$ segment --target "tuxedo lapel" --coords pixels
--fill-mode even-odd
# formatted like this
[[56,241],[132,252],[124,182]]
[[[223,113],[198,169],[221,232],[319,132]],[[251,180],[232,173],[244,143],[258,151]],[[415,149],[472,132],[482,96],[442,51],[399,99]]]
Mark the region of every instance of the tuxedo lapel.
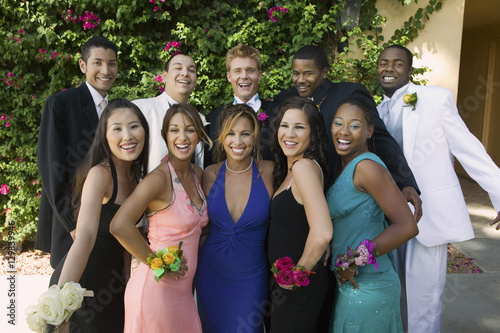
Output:
[[[419,104],[418,100],[414,111],[411,106],[404,106],[403,96],[397,100],[394,107],[398,107],[402,108],[402,113],[403,117],[402,121],[403,131],[403,149],[405,157],[409,160],[411,159],[415,146],[416,142],[416,137],[419,119],[420,117],[419,112]],[[411,83],[407,90],[406,94],[410,94],[416,92],[417,92],[417,98],[420,92],[417,86]]]
[[81,104],[82,112],[83,112],[91,128],[96,128],[99,120],[95,106],[93,101],[92,96],[85,82],[77,88],[80,94],[82,106]]

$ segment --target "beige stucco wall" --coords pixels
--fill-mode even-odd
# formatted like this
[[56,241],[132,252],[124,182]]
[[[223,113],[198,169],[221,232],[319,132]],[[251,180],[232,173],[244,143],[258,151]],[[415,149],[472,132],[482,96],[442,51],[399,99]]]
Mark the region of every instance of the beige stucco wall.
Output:
[[[428,21],[425,22],[425,28],[420,32],[418,37],[412,42],[407,45],[410,50],[418,55],[414,58],[414,66],[418,67],[425,66],[429,67],[432,71],[423,76],[428,80],[428,85],[438,85],[448,88],[453,91],[455,98],[457,97],[463,22],[464,8],[465,0],[446,0],[443,4],[442,9],[433,13]],[[406,20],[416,12],[419,8],[428,6],[429,0],[420,0],[417,4],[413,3],[409,5],[403,6],[396,0],[378,0],[376,6],[380,14],[388,18],[382,30],[386,41],[390,39],[396,29],[401,28]]]

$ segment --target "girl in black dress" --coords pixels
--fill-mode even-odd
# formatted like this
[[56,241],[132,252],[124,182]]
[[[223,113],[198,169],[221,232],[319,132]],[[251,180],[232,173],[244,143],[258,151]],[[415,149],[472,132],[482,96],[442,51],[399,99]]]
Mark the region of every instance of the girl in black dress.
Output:
[[[67,281],[79,282],[82,287],[94,291],[94,297],[85,297],[81,307],[72,316],[69,321],[69,331],[74,332],[98,333],[123,332],[124,320],[124,289],[130,273],[131,257],[109,231],[109,225],[120,205],[133,191],[140,179],[144,177],[147,169],[149,134],[149,128],[146,120],[138,107],[128,100],[118,99],[110,102],[102,113],[92,145],[87,155],[76,173],[75,196],[77,221],[73,243],[69,252],[56,269],[51,278],[50,285],[57,284],[61,287]],[[68,324],[63,324],[62,331],[68,331]]]
[[292,97],[279,106],[273,123],[275,132],[273,147],[276,158],[274,173],[274,186],[276,190],[271,203],[271,216],[268,240],[268,258],[271,265],[279,258],[290,257],[296,265],[300,265],[306,270],[315,272],[309,276],[310,284],[300,287],[280,284],[274,279],[271,292],[272,302],[270,332],[315,332],[319,313],[325,299],[328,287],[327,269],[320,260],[324,254],[332,237],[332,226],[324,192],[324,175],[327,161],[326,148],[326,134],[322,116],[313,102],[304,98]]

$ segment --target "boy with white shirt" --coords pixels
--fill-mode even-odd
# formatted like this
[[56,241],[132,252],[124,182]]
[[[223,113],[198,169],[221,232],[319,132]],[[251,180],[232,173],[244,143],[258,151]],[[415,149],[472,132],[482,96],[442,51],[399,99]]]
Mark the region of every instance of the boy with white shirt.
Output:
[[[164,116],[172,104],[187,103],[190,96],[197,84],[197,70],[194,61],[190,56],[182,54],[178,54],[169,59],[165,64],[165,68],[161,75],[162,80],[165,84],[165,91],[157,97],[134,100],[133,102],[140,108],[148,122],[150,129],[150,148],[148,166],[148,173],[154,169],[160,164],[162,159],[167,155],[167,147],[164,140],[161,135],[161,130]],[[197,152],[202,148],[202,142],[197,148]]]
[[[460,162],[467,172],[489,195],[496,210],[500,212],[500,170],[488,155],[482,144],[468,129],[460,117],[451,90],[435,86],[419,86],[409,82],[412,71],[412,53],[406,48],[399,45],[392,45],[384,49],[379,56],[377,67],[377,78],[385,93],[383,101],[377,109],[387,128],[399,144],[420,188],[423,205],[423,215],[418,225],[419,235],[409,241],[406,245],[403,266],[405,270],[409,333],[431,333],[440,331],[441,299],[446,281],[447,243],[464,241],[474,237],[470,220],[457,175],[454,170],[454,157]],[[500,219],[500,213],[493,222]],[[398,248],[398,257],[402,253]]]

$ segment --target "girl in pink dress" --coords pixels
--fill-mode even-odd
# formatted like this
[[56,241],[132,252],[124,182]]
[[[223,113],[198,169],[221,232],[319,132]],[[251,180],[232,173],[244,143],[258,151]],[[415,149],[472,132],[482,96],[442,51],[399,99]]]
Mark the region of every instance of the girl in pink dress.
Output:
[[[172,106],[167,112],[163,122],[162,135],[167,144],[169,154],[158,167],[148,174],[122,206],[111,223],[111,232],[130,253],[140,260],[140,264],[127,285],[125,293],[125,332],[145,332],[149,333],[180,332],[202,332],[200,321],[192,293],[193,279],[196,270],[199,240],[202,228],[208,223],[206,200],[200,185],[202,178],[202,169],[190,163],[196,146],[201,139],[211,146],[211,143],[203,129],[203,125],[195,108],[187,104],[180,103]],[[186,261],[178,272],[169,272],[157,282],[154,278],[153,272],[147,263],[148,255],[169,246],[178,245],[182,241],[182,248]],[[148,238],[149,244],[144,240],[135,226],[135,222],[140,219],[145,210],[150,224]]]

